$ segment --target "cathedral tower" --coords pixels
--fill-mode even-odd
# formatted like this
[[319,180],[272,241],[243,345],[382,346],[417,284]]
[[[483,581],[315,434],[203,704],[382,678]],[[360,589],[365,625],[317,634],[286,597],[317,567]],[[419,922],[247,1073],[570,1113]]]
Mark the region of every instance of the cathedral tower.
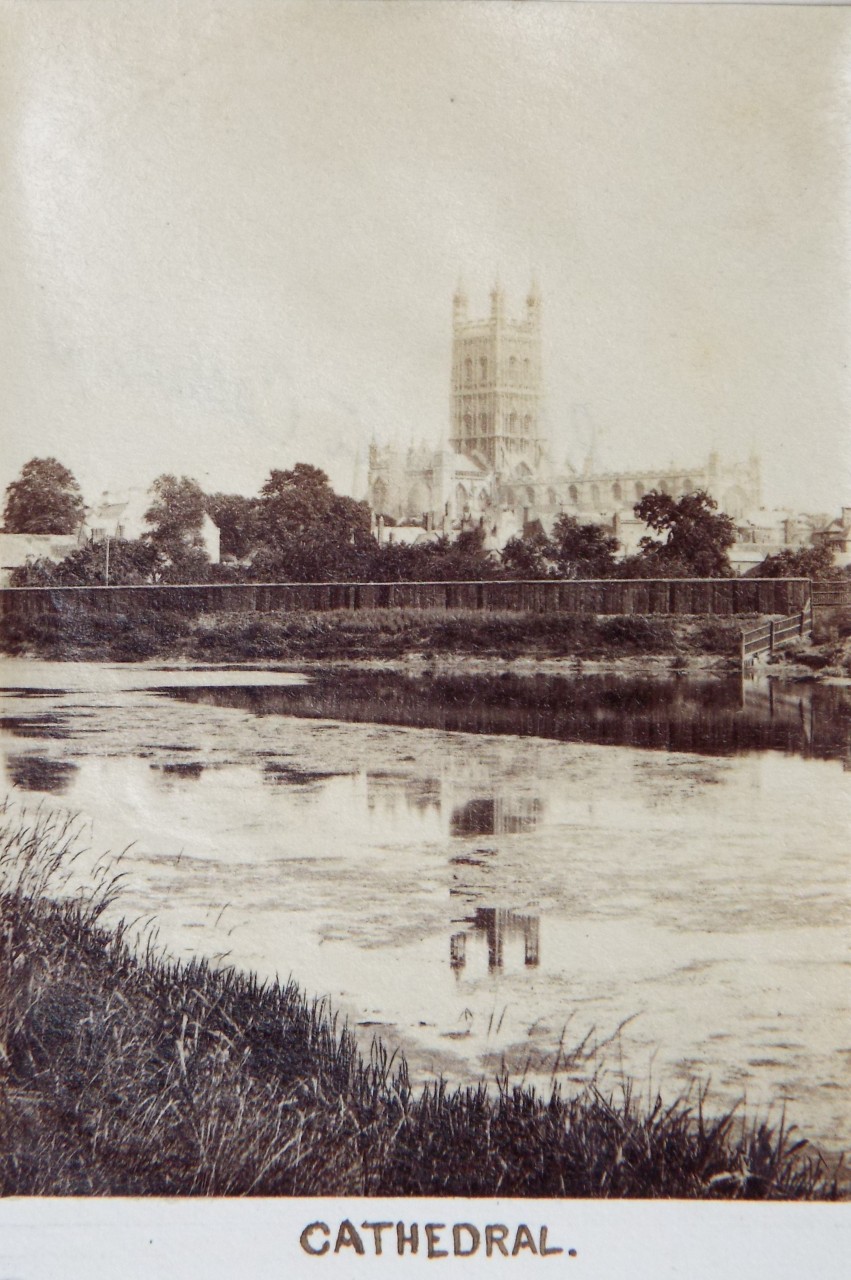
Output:
[[505,475],[523,461],[534,471],[540,460],[542,448],[541,425],[541,374],[540,295],[534,281],[529,291],[522,320],[507,318],[504,293],[498,280],[491,291],[488,319],[468,320],[466,295],[460,283],[453,300],[453,341],[450,445],[456,452],[481,458],[495,472]]

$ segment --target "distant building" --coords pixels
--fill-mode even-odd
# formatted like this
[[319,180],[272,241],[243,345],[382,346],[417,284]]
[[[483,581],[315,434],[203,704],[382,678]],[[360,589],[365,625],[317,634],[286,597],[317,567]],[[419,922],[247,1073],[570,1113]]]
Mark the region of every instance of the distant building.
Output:
[[46,534],[12,533],[0,532],[0,586],[4,587],[9,586],[12,572],[28,563],[43,559],[58,563],[80,547],[78,534],[60,535]]
[[[80,540],[99,543],[108,539],[136,540],[151,530],[145,519],[145,513],[149,510],[152,500],[150,489],[133,488],[120,495],[114,495],[104,492],[99,502],[86,510]],[[209,515],[205,512],[200,533],[203,548],[212,563],[220,563],[220,530]]]
[[839,517],[820,526],[814,530],[812,540],[814,545],[829,546],[833,551],[835,565],[839,567],[846,567],[851,565],[851,506],[843,506]]
[[[486,544],[498,547],[536,521],[548,532],[562,511],[584,521],[617,526],[627,551],[647,529],[633,517],[633,505],[652,488],[676,496],[706,488],[725,512],[739,519],[762,504],[760,461],[753,455],[744,466],[723,464],[716,452],[702,465],[601,471],[589,457],[582,469],[553,463],[543,423],[543,378],[541,354],[541,296],[535,283],[530,287],[520,319],[507,315],[503,290],[497,282],[491,292],[488,318],[469,319],[467,294],[460,284],[454,296],[449,444],[437,450],[415,445],[403,451],[373,442],[369,450],[368,498],[381,540],[388,540],[391,521],[398,529],[393,540],[403,541],[399,527],[413,525],[450,536],[479,525],[485,530]],[[640,532],[631,540],[632,524]]]

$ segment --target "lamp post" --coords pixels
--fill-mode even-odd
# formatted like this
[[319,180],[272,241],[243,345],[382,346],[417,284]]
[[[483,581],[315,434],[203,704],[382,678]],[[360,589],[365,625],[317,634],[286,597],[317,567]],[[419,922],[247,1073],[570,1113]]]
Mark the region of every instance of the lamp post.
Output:
[[109,586],[109,561],[110,539],[109,535],[107,533],[105,539],[105,585]]

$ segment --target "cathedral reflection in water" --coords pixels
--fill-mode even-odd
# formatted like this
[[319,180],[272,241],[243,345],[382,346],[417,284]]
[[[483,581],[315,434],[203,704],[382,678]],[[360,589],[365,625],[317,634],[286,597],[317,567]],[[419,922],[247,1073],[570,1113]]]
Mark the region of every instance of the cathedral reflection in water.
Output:
[[522,941],[524,967],[536,967],[539,963],[540,941],[540,916],[521,914],[508,909],[488,907],[476,909],[474,916],[465,921],[470,927],[452,934],[450,942],[450,964],[454,970],[459,971],[466,967],[468,956],[468,939],[472,948],[484,940],[487,950],[488,972],[502,970],[504,966],[506,941],[515,938]]

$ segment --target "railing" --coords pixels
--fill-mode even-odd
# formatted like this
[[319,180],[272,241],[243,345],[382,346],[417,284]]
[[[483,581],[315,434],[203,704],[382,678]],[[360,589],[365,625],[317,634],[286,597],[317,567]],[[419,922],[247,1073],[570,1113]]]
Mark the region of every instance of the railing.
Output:
[[741,636],[741,662],[743,668],[762,654],[772,652],[778,648],[811,633],[813,622],[813,605],[811,599],[799,613],[791,614],[779,619],[771,619],[751,628],[743,629]]
[[825,608],[841,606],[851,606],[851,580],[813,583],[812,592],[812,598],[813,606],[817,608]]
[[63,616],[79,607],[134,616],[151,611],[174,611],[190,616],[236,612],[287,612],[400,608],[405,609],[508,611],[597,615],[779,615],[803,608],[811,597],[808,579],[725,578],[721,579],[633,579],[510,581],[506,580],[374,583],[366,582],[202,584],[0,588],[0,611],[10,617]]

